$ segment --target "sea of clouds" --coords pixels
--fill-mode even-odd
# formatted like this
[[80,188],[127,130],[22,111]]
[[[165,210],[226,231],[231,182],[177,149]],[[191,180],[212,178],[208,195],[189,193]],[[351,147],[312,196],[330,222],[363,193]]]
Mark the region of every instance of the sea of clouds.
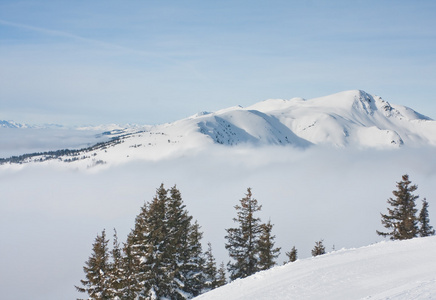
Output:
[[273,232],[276,236],[276,246],[282,247],[279,265],[286,259],[284,253],[296,245],[300,259],[308,257],[316,241],[323,239],[327,250],[364,246],[382,240],[374,231],[383,229],[380,222],[380,212],[385,213],[388,200],[402,175],[407,173],[418,188],[416,193],[430,202],[430,221],[436,226],[436,161],[433,148],[382,150],[337,149],[317,147],[301,150],[290,147],[274,146],[260,148],[214,146],[199,153],[155,161],[135,161],[125,164],[80,170],[61,164],[51,166],[42,164],[25,165],[15,168],[0,168],[0,231],[1,236],[0,251],[0,289],[5,299],[71,299],[83,296],[73,289],[85,277],[82,269],[91,252],[92,244],[97,234],[106,229],[108,236],[112,238],[113,228],[117,229],[120,240],[124,241],[134,224],[135,218],[144,202],[151,201],[159,184],[164,183],[167,188],[177,184],[189,212],[202,226],[204,246],[210,240],[218,263],[229,260],[224,246],[226,229],[236,225],[231,219],[236,216],[234,207],[245,194],[248,187],[252,188],[253,195],[263,207],[259,215],[264,223],[270,220],[274,225]]

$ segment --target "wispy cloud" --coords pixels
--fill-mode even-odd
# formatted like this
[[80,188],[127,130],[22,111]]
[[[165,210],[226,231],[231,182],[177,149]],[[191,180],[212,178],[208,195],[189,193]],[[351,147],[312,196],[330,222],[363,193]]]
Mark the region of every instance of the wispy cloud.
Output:
[[8,21],[0,19],[0,24],[12,27],[31,31],[40,33],[46,35],[57,37],[61,37],[66,38],[73,40],[87,43],[102,47],[108,48],[124,52],[127,54],[131,54],[145,56],[153,56],[163,58],[170,60],[175,61],[168,57],[155,52],[151,52],[140,50],[135,49],[112,43],[105,42],[100,40],[88,38],[67,32],[39,27],[18,23]]

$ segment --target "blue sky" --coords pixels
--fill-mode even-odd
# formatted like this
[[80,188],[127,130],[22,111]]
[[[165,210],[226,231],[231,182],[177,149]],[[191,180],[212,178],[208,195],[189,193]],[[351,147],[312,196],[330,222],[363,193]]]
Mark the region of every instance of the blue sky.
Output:
[[202,111],[213,111],[235,105],[247,106],[269,98],[289,99],[295,97],[312,98],[351,89],[360,89],[379,96],[392,103],[405,105],[436,119],[436,99],[434,91],[436,80],[436,1],[185,1],[17,1],[1,0],[0,5],[0,119],[31,123],[91,124],[120,123],[158,124],[177,120]]

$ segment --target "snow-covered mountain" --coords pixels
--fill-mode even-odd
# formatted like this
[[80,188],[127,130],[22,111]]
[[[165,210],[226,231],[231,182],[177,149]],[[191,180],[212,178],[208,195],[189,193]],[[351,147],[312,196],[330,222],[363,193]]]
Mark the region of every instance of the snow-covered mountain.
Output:
[[27,128],[30,127],[26,124],[17,123],[13,121],[0,120],[0,128]]
[[[108,142],[78,151],[70,152],[66,155],[62,152],[23,157],[19,162],[46,161],[54,158],[58,161],[75,162],[82,161],[83,165],[90,166],[95,164],[120,162],[135,159],[156,160],[175,155],[183,155],[188,152],[199,151],[210,144],[237,145],[289,145],[299,148],[305,148],[315,145],[321,145],[337,147],[372,148],[396,148],[405,145],[413,147],[427,145],[436,146],[436,122],[404,106],[390,104],[381,98],[359,90],[351,90],[324,97],[305,100],[297,97],[290,100],[270,99],[245,108],[238,106],[225,109],[212,113],[203,112],[175,122],[161,125],[138,128],[134,127],[124,130],[118,128],[115,136]],[[11,161],[3,159],[3,164]]]
[[372,299],[376,300],[387,299],[403,300],[418,299],[436,299],[436,254],[434,250],[436,246],[436,236],[427,238],[418,238],[406,241],[384,242],[362,248],[336,251],[325,255],[301,260],[258,273],[244,279],[238,279],[227,285],[195,298],[199,300],[244,300],[248,299],[271,300],[297,299],[301,300],[318,299],[346,300],[353,299]]

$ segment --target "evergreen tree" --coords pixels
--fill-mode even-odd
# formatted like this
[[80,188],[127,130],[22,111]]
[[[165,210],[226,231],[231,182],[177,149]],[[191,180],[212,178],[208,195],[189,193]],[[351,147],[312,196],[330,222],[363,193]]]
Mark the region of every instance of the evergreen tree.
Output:
[[290,252],[287,252],[285,253],[288,258],[288,262],[293,262],[297,260],[297,250],[294,245]]
[[121,284],[122,294],[121,299],[134,299],[138,295],[141,289],[141,284],[137,280],[138,277],[137,274],[139,271],[137,260],[133,254],[131,246],[127,243],[125,243],[123,249],[123,264],[122,262],[124,272],[122,276]]
[[191,224],[192,217],[188,213],[183,202],[179,191],[175,186],[169,190],[165,189],[163,183],[157,190],[156,195],[151,202],[144,205],[136,219],[135,228],[128,237],[128,241],[125,249],[129,249],[130,255],[126,251],[126,256],[132,257],[134,270],[132,281],[131,291],[135,291],[137,299],[170,299],[174,300],[189,299],[199,294],[203,288],[203,265],[201,243],[202,234],[197,223]]
[[215,259],[212,253],[212,247],[210,242],[209,241],[207,250],[205,253],[205,264],[204,268],[205,284],[205,291],[208,291],[213,289],[217,287],[217,279],[218,273]]
[[205,279],[204,268],[205,262],[204,255],[202,249],[201,241],[203,234],[200,230],[199,224],[195,221],[192,225],[189,230],[188,241],[188,249],[186,258],[183,265],[184,266],[181,271],[184,279],[185,280],[183,288],[182,288],[184,295],[188,295],[188,298],[196,297],[202,293],[205,288]]
[[321,240],[315,243],[315,247],[312,250],[312,256],[316,256],[325,254],[326,253],[325,248],[323,244],[323,240],[321,238]]
[[421,237],[432,236],[430,235],[435,235],[435,231],[431,225],[428,223],[430,223],[428,211],[428,205],[429,205],[425,197],[422,201],[422,207],[419,216],[419,224],[420,222],[419,234]]
[[216,288],[224,285],[227,284],[226,273],[226,269],[223,261],[220,265],[220,269],[219,267],[217,277],[216,284]]
[[86,263],[85,271],[87,280],[82,280],[83,287],[76,287],[78,291],[88,293],[91,299],[124,299],[147,300],[181,300],[193,298],[205,290],[204,258],[201,243],[202,233],[197,222],[191,223],[192,218],[188,213],[176,186],[167,191],[162,184],[157,190],[155,196],[151,202],[144,204],[135,220],[135,226],[128,236],[127,240],[122,251],[115,230],[112,252],[112,263],[109,262],[109,255],[104,230],[102,236],[98,235],[93,246],[93,254]]
[[167,191],[162,184],[157,190],[155,196],[151,202],[144,205],[141,210],[135,221],[135,227],[129,235],[127,244],[134,263],[134,269],[131,289],[136,292],[137,299],[162,299],[170,294],[171,282],[174,277],[172,270],[171,254],[170,256],[167,250],[172,248],[167,238],[168,234],[168,230],[166,216]]
[[110,280],[109,276],[111,267],[109,261],[108,244],[109,240],[107,240],[105,230],[103,230],[101,234],[97,236],[93,245],[93,251],[89,259],[85,263],[83,269],[87,280],[81,280],[82,287],[75,286],[79,292],[86,293],[89,295],[89,299],[99,300],[108,299],[113,299],[110,287]]
[[386,214],[381,214],[382,219],[381,221],[385,228],[391,231],[387,232],[383,232],[377,231],[377,234],[385,237],[389,235],[391,240],[397,240],[410,239],[416,237],[418,233],[417,219],[416,214],[417,210],[415,207],[415,200],[419,197],[412,194],[417,188],[417,185],[412,185],[407,174],[402,176],[402,181],[397,182],[397,190],[392,192],[396,199],[390,198],[387,201],[391,208],[387,207],[388,213]]
[[170,189],[170,197],[166,200],[167,211],[166,215],[168,236],[166,238],[168,244],[166,248],[167,253],[172,263],[169,271],[173,280],[171,280],[171,287],[166,295],[171,299],[185,299],[189,293],[185,291],[191,288],[187,282],[192,268],[193,268],[192,263],[190,260],[192,251],[189,239],[189,235],[191,230],[191,218],[185,208],[179,191],[175,186]]
[[236,205],[235,208],[237,211],[237,218],[232,219],[240,225],[235,228],[226,229],[227,232],[225,248],[229,250],[229,255],[234,262],[228,262],[228,268],[231,280],[239,278],[243,278],[253,274],[259,270],[259,248],[258,244],[261,231],[260,218],[255,217],[255,213],[261,210],[261,208],[256,199],[252,198],[251,188],[248,188],[246,196],[240,200],[240,205]]
[[267,224],[262,224],[261,227],[262,230],[258,244],[259,248],[259,270],[266,270],[276,265],[275,259],[276,260],[280,253],[280,248],[274,248],[274,242],[275,236],[271,233],[273,226],[269,220]]
[[109,285],[114,299],[123,299],[123,292],[125,277],[124,260],[122,255],[122,251],[119,244],[116,230],[114,228],[114,233],[113,248],[111,252],[112,258],[112,262],[109,274]]

